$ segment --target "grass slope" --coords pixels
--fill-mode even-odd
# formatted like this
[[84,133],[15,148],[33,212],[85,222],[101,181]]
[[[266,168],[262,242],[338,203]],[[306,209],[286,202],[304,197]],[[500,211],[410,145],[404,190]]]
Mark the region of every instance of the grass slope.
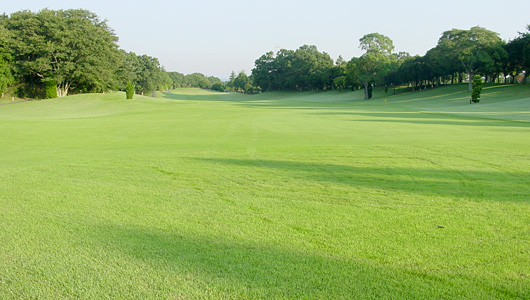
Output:
[[513,299],[530,297],[530,156],[529,87],[492,86],[485,89],[481,104],[469,105],[464,87],[449,87],[384,98],[383,93],[369,101],[362,100],[362,93],[267,93],[251,96],[184,89],[159,94],[157,99],[142,97],[124,101],[124,94],[86,95],[0,106],[0,298],[5,299],[59,299],[63,298],[104,299],[258,299],[340,298]]

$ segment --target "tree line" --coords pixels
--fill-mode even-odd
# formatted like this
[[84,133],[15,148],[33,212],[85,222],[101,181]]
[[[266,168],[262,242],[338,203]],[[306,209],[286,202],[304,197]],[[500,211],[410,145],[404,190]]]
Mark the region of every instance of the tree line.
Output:
[[390,38],[378,33],[364,35],[359,41],[364,54],[347,61],[340,57],[334,62],[328,53],[318,51],[317,46],[305,45],[295,50],[280,49],[277,53],[269,52],[258,58],[250,76],[243,71],[237,74],[233,71],[228,82],[222,82],[219,78],[198,73],[185,75],[181,73],[164,71],[157,58],[118,49],[118,38],[106,22],[90,11],[81,9],[57,10],[45,9],[35,13],[26,9],[9,15],[0,15],[0,90],[2,94],[9,89],[20,97],[35,98],[62,96],[74,93],[101,92],[123,90],[132,85],[136,94],[149,94],[154,91],[182,87],[195,87],[226,91],[257,93],[263,91],[353,89],[364,88],[366,98],[371,98],[372,86],[383,86],[387,88],[407,86],[412,89],[445,84],[469,82],[470,86],[474,75],[479,74],[489,81],[513,82],[518,75],[524,83],[530,69],[530,25],[514,39],[507,42],[500,39],[498,34],[478,26],[467,30],[454,29],[444,32],[436,45],[423,56],[412,56],[405,52],[395,52],[393,43]]
[[296,90],[300,91],[315,90],[341,89],[349,88],[353,89],[364,88],[366,99],[371,98],[371,89],[375,85],[390,87],[408,86],[414,88],[445,84],[469,82],[469,90],[475,73],[485,77],[488,82],[514,82],[516,76],[521,76],[524,84],[530,68],[530,24],[525,32],[509,42],[502,41],[497,33],[478,26],[467,30],[454,29],[444,32],[435,47],[431,49],[423,56],[412,56],[405,52],[394,52],[393,41],[388,37],[378,33],[367,34],[359,40],[363,55],[346,61],[340,56],[335,63],[327,53],[318,51],[316,47],[305,45],[296,50],[281,49],[277,53],[269,52],[257,59],[252,73],[253,83],[266,91]]
[[117,44],[118,38],[106,22],[90,11],[82,9],[56,10],[44,9],[36,13],[26,10],[0,16],[0,90],[2,94],[8,90],[20,97],[36,98],[49,97],[62,97],[72,93],[105,92],[125,89],[128,83],[133,84],[136,94],[149,94],[155,91],[184,86],[210,88],[216,83],[221,83],[220,79],[213,77],[207,77],[199,73],[185,75],[174,72],[167,72],[160,64],[157,58],[146,55],[140,55],[120,49]]

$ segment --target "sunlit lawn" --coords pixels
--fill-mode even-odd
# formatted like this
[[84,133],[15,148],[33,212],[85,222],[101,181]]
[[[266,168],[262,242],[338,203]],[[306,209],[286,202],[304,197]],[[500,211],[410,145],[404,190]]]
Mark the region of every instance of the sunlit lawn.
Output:
[[223,94],[184,88],[155,98],[138,97],[126,101],[123,94],[85,95],[0,106],[0,299],[205,299],[361,299],[365,298],[412,299],[520,299],[530,297],[530,87],[486,87],[481,104],[469,105],[464,85],[390,97],[379,93],[375,99],[362,101],[362,92],[290,93],[266,93],[254,96]]

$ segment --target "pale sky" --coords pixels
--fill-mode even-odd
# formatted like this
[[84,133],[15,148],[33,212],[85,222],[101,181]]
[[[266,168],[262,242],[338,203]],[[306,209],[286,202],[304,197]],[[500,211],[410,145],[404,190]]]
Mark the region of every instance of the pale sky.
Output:
[[85,8],[95,13],[102,19],[106,19],[119,38],[119,47],[125,50],[157,57],[167,71],[176,71],[186,74],[197,72],[226,79],[232,71],[239,72],[243,70],[249,75],[256,59],[268,51],[276,51],[281,48],[295,49],[305,44],[316,45],[319,51],[327,52],[334,60],[341,54],[346,60],[362,55],[358,40],[365,34],[376,32],[386,35],[394,41],[395,51],[404,51],[414,55],[422,55],[435,46],[442,33],[453,28],[468,29],[478,25],[498,33],[503,40],[513,39],[530,24],[530,0],[492,1],[461,0],[431,1],[407,0],[398,1],[316,0],[276,0],[262,1],[240,0],[191,0],[187,1],[135,0],[124,2],[93,0],[56,0],[22,0],[18,1],[3,1],[0,11],[8,14],[26,9],[36,12],[44,8],[56,9]]

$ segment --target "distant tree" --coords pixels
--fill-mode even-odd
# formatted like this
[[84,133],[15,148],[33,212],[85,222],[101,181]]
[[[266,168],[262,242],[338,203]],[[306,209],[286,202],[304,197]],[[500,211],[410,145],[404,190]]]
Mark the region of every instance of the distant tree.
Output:
[[334,87],[340,90],[340,92],[342,92],[346,86],[346,76],[338,76],[340,77],[335,77],[333,80]]
[[177,72],[168,72],[168,74],[172,82],[172,88],[178,88],[183,87],[186,85],[184,81],[185,77],[184,74]]
[[232,91],[234,87],[234,82],[236,77],[237,77],[236,73],[233,71],[232,71],[228,82],[227,83],[227,87],[229,87]]
[[384,35],[377,33],[372,33],[364,36],[359,40],[361,49],[367,51],[360,58],[357,64],[358,73],[365,90],[365,99],[370,99],[371,97],[368,90],[373,82],[382,82],[386,73],[388,73],[392,60],[396,57],[391,54],[394,49],[394,47],[392,40]]
[[245,72],[243,71],[241,71],[234,81],[234,88],[237,90],[244,91],[242,92],[246,91],[245,87],[246,89],[247,84],[249,84],[249,79]]
[[460,62],[463,69],[468,75],[469,83],[469,90],[472,91],[472,82],[474,74],[478,71],[488,67],[495,63],[495,58],[493,53],[500,53],[505,52],[502,46],[502,41],[499,36],[499,34],[478,26],[466,30],[454,29],[444,32],[438,43],[438,47],[448,57],[453,60]]
[[211,76],[207,77],[207,78],[212,86],[215,84],[220,84],[222,85],[223,83],[221,79],[217,77],[213,76]]
[[275,65],[276,64],[275,59],[275,54],[271,51],[263,55],[255,61],[255,68],[252,69],[252,73],[254,80],[254,85],[259,86],[266,91],[271,91],[275,87],[273,86],[275,73],[276,70]]
[[526,83],[526,78],[530,70],[530,24],[527,27],[528,32],[523,33],[519,33],[519,36],[505,45],[505,50],[507,51],[508,55],[507,63],[505,67],[506,68],[506,72],[514,77],[521,72],[524,76],[523,83]]
[[3,22],[5,19],[0,20],[0,93],[5,93],[8,86],[12,84],[14,80],[12,73],[12,57],[9,53],[8,44],[9,46],[9,31],[3,27]]
[[346,85],[350,87],[352,91],[356,89],[359,89],[362,85],[361,78],[360,73],[359,75],[360,70],[359,66],[360,58],[356,57],[353,57],[346,65]]
[[172,86],[172,80],[169,75],[162,66],[160,69],[161,72],[159,73],[157,89],[160,91],[165,91],[171,88]]
[[138,74],[140,71],[141,64],[140,60],[137,55],[133,52],[127,52],[124,50],[119,50],[119,58],[117,66],[115,73],[120,88],[124,89],[130,81],[132,84],[138,80]]
[[440,77],[445,77],[450,78],[451,83],[454,83],[456,78],[455,74],[461,72],[462,68],[462,64],[458,60],[453,53],[447,51],[441,47],[436,46],[428,51],[424,57],[425,65],[431,75],[431,78]]
[[214,83],[211,88],[211,89],[215,91],[224,92],[225,88],[225,86],[221,83]]
[[196,87],[200,88],[207,89],[211,88],[212,85],[208,78],[203,74],[201,73],[193,73],[185,76],[185,81],[189,87]]
[[258,94],[262,92],[262,91],[260,87],[250,86],[249,90],[248,88],[246,92],[248,94]]
[[26,10],[14,13],[4,22],[6,27],[12,34],[11,46],[13,53],[16,74],[20,77],[28,75],[40,78],[42,82],[54,81],[57,85],[57,93],[59,97],[66,96],[71,88],[99,91],[103,91],[115,85],[115,77],[114,73],[118,58],[117,43],[118,39],[105,21],[100,20],[98,16],[89,11],[81,9],[60,10],[56,11],[45,9],[37,13]]
[[526,83],[526,78],[530,72],[530,25],[527,25],[527,32],[525,33],[520,33],[520,38],[526,41],[525,45],[523,49],[523,66],[525,70],[524,75],[524,79],[523,83]]
[[474,75],[472,82],[472,89],[471,100],[473,103],[477,103],[480,101],[480,97],[482,88],[482,79],[480,75]]
[[339,54],[339,56],[336,61],[335,64],[337,66],[345,66],[347,63],[346,59],[345,61],[344,59],[341,54],[340,56]]
[[148,94],[156,90],[157,86],[157,82],[158,72],[160,72],[160,66],[157,58],[151,57],[147,55],[142,55],[137,57],[139,63],[136,75],[137,77],[135,84],[136,92],[141,95]]

